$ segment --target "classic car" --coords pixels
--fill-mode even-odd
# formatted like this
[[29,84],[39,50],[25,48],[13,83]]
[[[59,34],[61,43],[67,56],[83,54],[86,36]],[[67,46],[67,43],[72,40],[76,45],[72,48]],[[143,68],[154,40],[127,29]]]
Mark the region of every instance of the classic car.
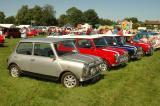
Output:
[[158,33],[150,32],[149,32],[145,31],[147,32],[141,32],[137,33],[134,37],[134,41],[135,40],[145,43],[150,43],[154,49],[160,48],[160,36]]
[[[95,79],[100,78],[101,72],[106,70],[106,66],[102,59],[96,56],[95,56],[80,54],[77,50],[72,42],[72,41],[62,39],[46,38],[31,38],[27,39],[24,39],[19,42],[16,48],[10,56],[7,61],[8,61],[8,66],[9,72],[12,77],[18,77],[23,74],[33,75],[39,77],[47,78],[51,79],[60,80],[63,85],[68,88],[72,88],[78,86],[80,81],[81,82],[82,82]],[[69,45],[73,47],[72,51],[65,51],[59,48],[60,44]]]
[[3,45],[5,41],[5,36],[1,35],[0,36],[0,46],[4,46]]
[[132,34],[126,34],[128,35],[124,35],[124,37],[127,43],[135,46],[139,46],[142,47],[143,53],[145,55],[153,55],[154,50],[153,49],[153,45],[152,47],[151,43],[147,42],[142,42],[139,40],[134,40],[134,35]]

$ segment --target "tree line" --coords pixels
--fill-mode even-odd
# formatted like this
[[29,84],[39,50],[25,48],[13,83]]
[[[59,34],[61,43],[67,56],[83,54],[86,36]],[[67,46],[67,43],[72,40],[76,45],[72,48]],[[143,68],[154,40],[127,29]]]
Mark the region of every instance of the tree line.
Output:
[[[29,8],[28,5],[24,5],[20,8],[15,16],[11,16],[7,17],[5,15],[1,10],[0,13],[0,23],[12,23],[17,25],[24,24],[35,25],[39,25],[52,26],[50,25],[62,26],[68,23],[69,23],[74,26],[78,26],[76,25],[78,24],[88,23],[95,27],[98,25],[113,25],[118,23],[113,21],[109,19],[107,19],[99,18],[99,17],[95,10],[93,9],[89,9],[85,11],[84,12],[79,9],[75,7],[72,7],[67,10],[65,14],[60,15],[59,18],[55,18],[56,12],[53,6],[46,4],[48,5],[44,5],[43,7],[36,5],[32,8]],[[138,20],[138,19],[134,17],[130,17],[132,18],[126,18],[123,20],[128,20],[133,22],[133,28],[136,28],[142,25],[144,23],[139,21]]]

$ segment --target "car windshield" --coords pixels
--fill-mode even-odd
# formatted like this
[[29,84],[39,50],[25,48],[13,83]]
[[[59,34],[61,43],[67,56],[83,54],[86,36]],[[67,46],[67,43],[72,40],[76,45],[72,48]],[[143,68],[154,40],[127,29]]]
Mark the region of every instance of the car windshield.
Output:
[[120,37],[116,37],[116,44],[121,45],[127,44],[126,43],[125,38],[121,36]]
[[115,38],[114,37],[110,37],[106,36],[107,37],[104,37],[108,45],[111,46],[116,45],[116,41],[117,42]]
[[68,40],[64,41],[58,42],[54,44],[54,47],[58,56],[63,56],[73,54],[78,53],[78,52],[77,48],[76,48],[73,40]]
[[95,44],[95,45],[98,49],[100,47],[104,47],[108,46],[107,41],[103,38],[97,38],[93,40]]

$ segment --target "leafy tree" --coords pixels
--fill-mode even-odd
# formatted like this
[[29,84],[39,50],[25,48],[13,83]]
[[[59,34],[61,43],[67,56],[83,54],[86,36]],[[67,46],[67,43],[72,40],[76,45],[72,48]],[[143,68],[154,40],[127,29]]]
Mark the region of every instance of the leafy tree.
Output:
[[5,23],[10,24],[15,24],[15,17],[14,16],[10,16],[6,18],[5,19]]
[[89,9],[83,13],[85,18],[85,22],[91,24],[92,26],[96,26],[94,25],[98,24],[99,18],[96,12],[94,11],[96,10],[90,9]]
[[[30,8],[31,19],[31,23],[35,25],[40,25],[41,23],[42,12],[42,8],[40,6],[36,5],[31,9]],[[34,24],[33,22],[34,20]]]
[[31,15],[31,10],[29,10],[27,5],[25,5],[20,8],[22,9],[19,9],[17,15],[16,16],[16,20],[17,24],[30,24],[31,23],[31,19],[32,13]]
[[129,18],[125,18],[124,20],[131,21],[134,23],[138,23],[139,22],[138,19],[139,18],[133,17]]
[[108,19],[106,19],[100,18],[99,20],[99,24],[104,25],[109,25],[109,26],[113,25],[114,22]]
[[84,23],[85,20],[83,15],[82,11],[76,8],[76,7],[73,7],[69,8],[66,12],[69,22],[70,23],[75,26],[78,24],[83,23]]
[[67,15],[63,14],[59,17],[58,24],[59,22],[59,26],[63,26],[68,23],[69,23],[69,21]]
[[57,23],[57,21],[55,17],[56,10],[55,12],[53,6],[49,5],[45,5],[42,10],[42,16],[41,21],[43,25],[56,25]]
[[3,23],[5,19],[5,15],[4,12],[0,11],[0,23]]

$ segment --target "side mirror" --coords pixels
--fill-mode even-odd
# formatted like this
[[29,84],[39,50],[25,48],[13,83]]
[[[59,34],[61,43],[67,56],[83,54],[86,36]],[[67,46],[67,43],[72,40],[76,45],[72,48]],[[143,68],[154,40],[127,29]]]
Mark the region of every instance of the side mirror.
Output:
[[117,45],[114,41],[113,44],[113,45]]

